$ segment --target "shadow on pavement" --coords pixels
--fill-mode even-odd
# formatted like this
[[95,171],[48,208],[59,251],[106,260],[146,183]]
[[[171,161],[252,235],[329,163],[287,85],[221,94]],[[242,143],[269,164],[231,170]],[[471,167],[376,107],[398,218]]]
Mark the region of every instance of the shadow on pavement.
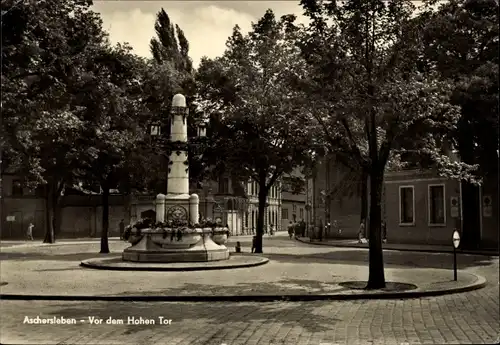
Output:
[[[283,314],[287,313],[286,321],[283,322],[284,326],[294,327],[298,324],[309,332],[322,332],[335,329],[334,324],[342,320],[331,317],[325,317],[314,312],[317,307],[314,303],[307,305],[303,303],[289,303],[278,306],[274,305],[254,304],[236,304],[220,302],[211,302],[208,309],[205,304],[189,304],[188,309],[184,303],[166,303],[164,310],[159,313],[158,308],[151,309],[148,304],[133,304],[128,302],[109,304],[105,303],[93,303],[91,309],[87,303],[79,303],[76,307],[73,303],[67,307],[62,306],[50,315],[54,316],[81,319],[87,319],[90,315],[105,320],[110,317],[124,320],[123,334],[130,334],[150,330],[151,325],[127,325],[127,317],[132,316],[137,318],[154,319],[157,323],[160,316],[169,319],[173,322],[192,321],[194,327],[198,322],[211,324],[219,326],[228,322],[227,315],[242,315],[241,319],[248,321],[256,321],[283,320]],[[206,339],[204,343],[210,343],[214,340],[224,337],[224,331],[217,331],[210,339]],[[256,307],[260,311],[255,313]],[[215,326],[214,330],[220,328]]]
[[[336,263],[358,265],[368,265],[368,252],[357,250],[344,250],[310,254],[295,255],[287,254],[271,254],[264,253],[264,255],[273,261],[293,263],[318,263],[329,264]],[[389,252],[384,252],[384,264],[388,269],[392,266],[402,266],[418,268],[450,268],[453,264],[453,255],[440,253],[436,254],[413,252],[400,252],[393,251]],[[478,255],[458,255],[457,264],[459,269],[478,266],[487,266],[493,264],[494,257]]]
[[[237,283],[231,283],[231,285],[217,285],[190,283],[186,283],[179,287],[170,288],[162,290],[148,291],[141,291],[141,295],[170,296],[191,296],[195,295],[236,296],[261,295],[266,296],[297,295],[310,295],[337,293],[350,288],[346,287],[340,287],[337,282],[325,282],[309,280],[283,278],[273,282]],[[127,291],[120,293],[112,296],[132,296],[138,293],[135,291]]]
[[[357,249],[340,251],[333,249],[331,251],[311,254],[283,254],[263,253],[264,256],[275,262],[306,264],[313,263],[355,265],[368,265],[368,251],[359,250]],[[388,269],[392,266],[402,266],[418,268],[451,268],[453,264],[453,254],[410,252],[384,251],[384,264]],[[78,262],[89,259],[99,257],[105,257],[121,255],[121,251],[107,254],[101,254],[97,252],[73,253],[58,254],[52,253],[38,253],[4,252],[0,253],[0,260],[18,260],[23,261],[28,260],[73,261]],[[458,255],[457,263],[459,269],[463,269],[478,266],[486,266],[491,265],[496,257],[480,255]]]
[[115,252],[107,254],[101,254],[97,252],[93,253],[89,252],[85,253],[78,253],[56,254],[27,253],[9,252],[0,253],[0,261],[13,260],[18,260],[22,261],[27,260],[39,260],[62,261],[80,261],[98,257],[105,257],[112,256],[121,255],[121,252]]

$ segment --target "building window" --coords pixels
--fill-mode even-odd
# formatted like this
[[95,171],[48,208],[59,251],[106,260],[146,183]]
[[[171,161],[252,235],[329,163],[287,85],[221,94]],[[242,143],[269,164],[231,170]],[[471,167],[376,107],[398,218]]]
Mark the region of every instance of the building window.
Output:
[[429,185],[428,188],[429,215],[429,225],[445,225],[446,221],[446,217],[445,216],[446,212],[445,207],[445,187],[443,183],[439,185]]
[[414,201],[415,203],[414,194],[414,186],[399,186],[399,193],[400,225],[413,225],[415,220],[414,209]]
[[248,228],[249,226],[249,212],[246,212],[245,215],[245,227]]
[[12,196],[22,196],[23,194],[23,188],[22,184],[20,180],[14,180],[12,184]]
[[304,217],[304,211],[301,207],[299,210],[299,218],[303,219]]
[[292,207],[293,213],[296,213],[296,206],[294,203]]
[[282,211],[282,219],[286,219],[286,221],[289,217],[288,213],[288,209],[287,208],[283,208]]

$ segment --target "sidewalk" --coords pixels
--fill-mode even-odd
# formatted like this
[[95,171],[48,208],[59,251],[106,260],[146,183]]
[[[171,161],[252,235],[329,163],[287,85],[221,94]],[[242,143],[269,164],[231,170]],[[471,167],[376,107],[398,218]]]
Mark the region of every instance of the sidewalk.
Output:
[[[83,237],[79,238],[66,238],[56,239],[56,243],[43,243],[43,239],[36,239],[32,241],[27,240],[23,239],[15,240],[0,240],[0,247],[9,247],[22,245],[25,246],[48,245],[60,245],[74,243],[76,242],[81,243],[89,243],[100,242],[100,237]],[[237,235],[230,235],[230,238],[251,238],[256,234],[239,234]],[[264,234],[264,238],[278,236],[282,236],[287,235],[287,231],[278,231],[271,236],[268,234]],[[108,241],[121,241],[119,237],[108,237]]]
[[[400,244],[394,243],[383,243],[382,246],[384,250],[411,251],[419,252],[442,253],[453,253],[453,249],[452,245],[448,246],[440,245]],[[317,245],[339,247],[365,248],[369,247],[368,243],[358,243],[358,241],[354,239],[330,239],[321,241],[317,240],[311,241],[309,237],[295,237],[297,241],[308,244]],[[482,255],[495,256],[499,256],[499,250],[463,250],[459,248],[456,253],[467,254]]]
[[[407,258],[400,257],[385,266],[386,290],[363,290],[370,271],[364,258],[367,254],[359,250],[348,254],[344,251],[303,245],[294,247],[295,241],[288,241],[292,246],[268,246],[265,256],[271,260],[264,265],[233,270],[228,269],[192,272],[180,271],[161,272],[143,271],[112,271],[84,268],[80,266],[81,261],[99,257],[118,261],[127,244],[114,241],[110,243],[111,254],[98,254],[96,241],[90,244],[59,246],[42,246],[26,248],[13,247],[4,249],[2,254],[0,282],[0,299],[41,300],[112,300],[155,301],[217,301],[332,300],[414,298],[470,291],[484,287],[487,280],[467,269],[463,261],[458,273],[459,281],[453,281],[450,269],[429,267],[430,262],[423,262],[428,266],[419,266],[408,262]],[[241,258],[263,258],[259,255],[246,254]],[[430,259],[441,261],[441,257]]]

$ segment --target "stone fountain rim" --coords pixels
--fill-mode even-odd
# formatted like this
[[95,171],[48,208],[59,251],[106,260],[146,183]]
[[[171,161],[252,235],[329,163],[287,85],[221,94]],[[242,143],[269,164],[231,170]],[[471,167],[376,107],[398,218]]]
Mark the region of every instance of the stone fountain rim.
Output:
[[[224,233],[230,230],[226,227],[222,227],[208,228],[210,227],[202,228],[177,227],[179,228],[149,228],[141,229],[140,232],[142,234],[160,234],[176,232],[181,228],[182,233],[187,234],[194,233],[192,234],[217,233]],[[137,232],[140,231],[136,229],[136,233]]]

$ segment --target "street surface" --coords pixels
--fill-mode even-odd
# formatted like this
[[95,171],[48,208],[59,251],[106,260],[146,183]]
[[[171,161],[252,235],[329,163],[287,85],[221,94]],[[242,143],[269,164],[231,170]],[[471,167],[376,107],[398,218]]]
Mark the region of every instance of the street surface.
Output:
[[[437,297],[403,300],[374,300],[254,303],[201,302],[197,303],[137,302],[101,302],[1,301],[0,340],[1,344],[118,344],[219,345],[295,344],[299,345],[354,344],[449,344],[497,343],[500,328],[499,307],[499,271],[498,258],[459,255],[460,269],[487,277],[489,283],[485,288],[470,292]],[[401,252],[392,255],[388,252],[387,257],[391,264],[408,265],[408,269],[431,267],[439,268],[448,267],[450,254],[426,254],[410,252]],[[265,239],[265,253],[296,253],[299,260],[310,260],[304,253],[312,250],[320,253],[329,250],[329,256],[337,252],[336,248],[314,247],[293,241],[282,235]],[[334,257],[341,264],[361,260],[366,257],[366,251],[359,250]],[[250,236],[231,239],[241,241],[244,248],[249,246]],[[57,324],[63,317],[66,322],[74,319],[76,324]],[[235,280],[243,272],[234,269]],[[319,262],[311,259],[311,269]],[[47,319],[48,324],[32,324]],[[130,279],[134,279],[134,272],[128,272]],[[2,264],[8,258],[2,256]],[[103,271],[112,276],[113,272]],[[49,275],[56,272],[44,272]],[[104,278],[102,284],[107,285]]]

